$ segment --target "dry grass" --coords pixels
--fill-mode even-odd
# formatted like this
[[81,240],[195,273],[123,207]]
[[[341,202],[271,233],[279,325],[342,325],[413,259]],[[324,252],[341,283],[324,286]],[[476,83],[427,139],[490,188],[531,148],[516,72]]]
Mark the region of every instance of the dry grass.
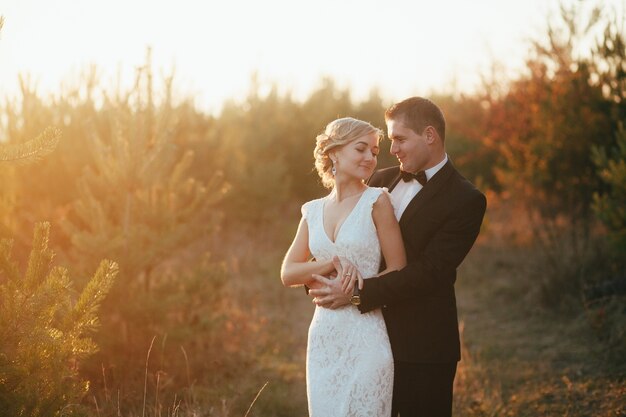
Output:
[[[615,417],[626,416],[626,385],[624,381],[626,364],[608,356],[582,306],[578,314],[560,315],[542,308],[538,300],[535,257],[533,249],[503,249],[503,245],[492,245],[485,239],[478,244],[460,270],[457,291],[463,341],[463,359],[459,365],[455,387],[455,415],[471,417],[502,416],[580,416]],[[250,415],[267,416],[306,416],[304,369],[306,334],[313,308],[300,289],[285,289],[280,286],[278,274],[281,257],[290,240],[292,230],[280,234],[274,234],[262,244],[249,243],[239,246],[241,253],[237,261],[245,288],[241,288],[242,293],[249,295],[268,322],[267,329],[274,336],[270,347],[258,361],[260,373],[254,379],[258,389],[266,378],[269,382]],[[253,271],[258,274],[252,283],[249,275]]]
[[[529,249],[503,249],[502,244],[495,248],[484,241],[476,246],[460,270],[457,286],[457,296],[463,341],[463,358],[459,365],[455,387],[455,416],[466,417],[519,416],[624,417],[626,392],[624,359],[610,358],[598,337],[587,314],[581,307],[580,314],[564,316],[541,308],[537,298],[535,270],[532,266],[533,251]],[[214,256],[227,260],[231,274],[228,293],[235,331],[241,325],[236,319],[249,321],[243,334],[252,335],[253,339],[238,343],[246,363],[224,365],[234,368],[220,370],[225,378],[212,384],[193,384],[173,402],[163,400],[160,406],[148,392],[147,416],[212,417],[283,417],[306,416],[305,356],[306,338],[313,307],[302,289],[282,288],[279,277],[280,261],[295,230],[275,230],[258,231],[252,240],[248,234],[232,235],[222,242],[223,252]],[[121,412],[124,417],[143,415],[139,407],[135,412]],[[155,391],[158,381],[149,382],[148,390]]]
[[[133,385],[136,392],[132,394],[107,387],[108,374],[103,374],[102,389],[89,399],[93,417],[167,417],[171,416],[184,417],[285,417],[306,415],[305,364],[306,335],[313,307],[302,289],[287,289],[282,287],[279,276],[280,263],[291,238],[291,231],[256,229],[252,240],[249,233],[224,233],[217,244],[213,242],[198,245],[180,260],[180,265],[189,262],[210,248],[212,258],[227,262],[228,282],[219,306],[224,322],[224,332],[215,340],[210,340],[205,360],[210,366],[197,368],[202,350],[185,346],[177,347],[174,352],[161,336],[145,345],[144,362],[135,366],[142,369],[142,380]],[[174,367],[173,352],[186,360],[179,369]],[[213,369],[215,374],[207,374],[207,368]]]
[[[455,387],[455,416],[467,417],[512,416],[625,417],[626,411],[625,361],[608,357],[582,305],[579,314],[562,315],[541,308],[538,298],[534,249],[503,249],[502,245],[490,245],[486,238],[476,246],[460,270],[457,291],[463,341],[463,359],[459,365]],[[291,230],[267,235],[256,243],[249,241],[238,243],[239,253],[233,261],[238,265],[242,299],[249,299],[267,323],[266,330],[271,335],[265,354],[257,359],[258,368],[245,384],[255,388],[237,399],[228,416],[242,415],[255,393],[266,381],[270,381],[252,409],[250,416],[306,416],[305,357],[306,335],[313,308],[300,289],[281,288],[278,275],[281,258],[291,239]]]
[[237,294],[238,303],[259,326],[256,339],[242,346],[259,355],[254,358],[254,364],[234,390],[224,393],[231,410],[223,417],[240,416],[246,414],[261,387],[265,387],[249,411],[248,417],[290,417],[307,415],[305,376],[305,353],[308,328],[313,312],[313,305],[302,289],[289,289],[282,286],[279,273],[282,258],[290,243],[297,225],[299,210],[292,210],[292,219],[284,224],[291,224],[295,228],[278,227],[258,228],[251,232],[229,235],[225,248],[233,274],[230,281],[231,294]]
[[475,249],[461,271],[457,289],[460,317],[464,324],[464,351],[457,378],[455,416],[608,416],[626,416],[626,361],[606,354],[606,350],[595,334],[582,307],[579,315],[560,315],[539,308],[533,286],[538,281],[529,274],[528,264],[533,252],[529,250],[504,250],[482,245]]

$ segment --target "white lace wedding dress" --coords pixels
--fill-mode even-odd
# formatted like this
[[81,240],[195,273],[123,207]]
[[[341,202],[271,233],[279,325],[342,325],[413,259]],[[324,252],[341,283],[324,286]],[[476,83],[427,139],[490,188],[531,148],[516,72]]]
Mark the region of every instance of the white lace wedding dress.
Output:
[[[308,339],[306,376],[309,413],[311,417],[365,417],[388,417],[391,413],[393,378],[393,359],[386,328],[381,311],[376,310],[363,314],[353,305],[333,310],[317,307],[310,325]],[[355,264],[364,277],[371,277],[378,273],[381,257],[380,246],[372,216],[373,204],[384,190],[380,188],[367,188],[340,228],[335,242],[331,241],[323,226],[323,207],[330,196],[305,203],[301,208],[308,225],[310,251],[315,258],[321,260],[330,259],[334,255],[343,256]]]

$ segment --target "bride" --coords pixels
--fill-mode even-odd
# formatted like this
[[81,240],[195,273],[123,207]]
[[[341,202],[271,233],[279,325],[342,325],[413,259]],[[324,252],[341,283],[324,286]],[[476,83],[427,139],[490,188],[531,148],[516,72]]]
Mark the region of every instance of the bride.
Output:
[[315,165],[324,185],[332,191],[325,197],[305,203],[302,207],[302,217],[295,237],[284,259],[281,270],[281,278],[285,286],[315,285],[311,274],[331,275],[336,271],[335,263],[341,263],[343,276],[335,278],[341,280],[345,294],[352,294],[351,305],[333,310],[316,306],[308,336],[306,374],[309,413],[311,417],[390,416],[393,382],[393,359],[382,311],[376,310],[363,314],[354,306],[359,304],[358,290],[363,278],[379,275],[381,252],[387,268],[380,273],[401,269],[407,263],[400,231],[388,194],[383,188],[370,188],[363,182],[372,175],[376,165],[382,131],[363,121],[352,118],[342,118],[329,123],[323,133],[317,136],[315,151]]

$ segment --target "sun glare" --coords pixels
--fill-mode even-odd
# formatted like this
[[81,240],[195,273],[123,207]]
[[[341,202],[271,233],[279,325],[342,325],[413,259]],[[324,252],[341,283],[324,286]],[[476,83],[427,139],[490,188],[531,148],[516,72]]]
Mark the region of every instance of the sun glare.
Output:
[[104,83],[112,83],[120,73],[129,83],[137,66],[143,63],[146,48],[151,46],[154,67],[165,73],[175,71],[178,89],[195,96],[202,107],[215,112],[226,99],[241,99],[250,87],[251,74],[255,73],[261,83],[276,83],[279,89],[303,98],[327,75],[343,87],[349,87],[356,98],[364,98],[374,86],[387,98],[396,99],[412,94],[434,91],[454,92],[474,89],[493,62],[497,61],[510,71],[522,66],[528,47],[527,40],[545,26],[548,13],[559,5],[556,1],[531,0],[526,2],[489,0],[467,2],[450,0],[441,2],[320,0],[313,2],[295,2],[286,0],[214,2],[166,2],[113,0],[108,2],[62,0],[51,2],[28,0],[8,0],[0,12],[7,19],[0,43],[0,80],[4,94],[15,94],[18,89],[17,74],[31,74],[42,92],[57,92],[61,83],[70,84],[89,64],[97,67]]

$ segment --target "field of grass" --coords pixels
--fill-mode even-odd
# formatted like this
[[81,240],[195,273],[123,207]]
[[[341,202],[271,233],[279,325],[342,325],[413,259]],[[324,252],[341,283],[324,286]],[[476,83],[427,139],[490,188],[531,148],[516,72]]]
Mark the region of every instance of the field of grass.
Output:
[[[463,343],[463,358],[459,365],[455,386],[454,415],[462,417],[513,416],[626,417],[626,359],[614,356],[602,341],[594,323],[600,310],[590,310],[566,313],[548,310],[538,302],[538,277],[533,261],[536,257],[532,249],[495,247],[484,241],[476,245],[460,269],[457,284],[457,300]],[[224,253],[214,254],[228,263],[231,272],[227,295],[233,315],[233,328],[249,339],[240,344],[242,362],[226,364],[219,380],[191,387],[189,394],[176,413],[150,410],[147,415],[207,416],[216,417],[291,417],[306,416],[305,354],[307,333],[314,307],[302,288],[291,289],[282,287],[279,276],[280,262],[295,230],[276,229],[260,232],[254,241],[243,237],[225,242]],[[236,317],[249,322],[238,323]]]
[[[464,344],[463,357],[457,375],[455,391],[455,416],[576,416],[626,417],[626,360],[611,356],[593,328],[591,312],[563,315],[542,308],[536,300],[536,280],[529,265],[531,250],[494,248],[484,243],[474,248],[461,268],[457,285],[457,299]],[[313,307],[301,289],[286,289],[279,286],[278,269],[281,254],[276,253],[256,265],[267,279],[268,290],[256,294],[260,310],[268,320],[268,328],[274,336],[275,344],[259,362],[268,383],[249,415],[266,416],[303,416],[307,415],[304,373],[306,334]],[[263,378],[256,375],[259,388]]]
[[595,312],[582,309],[580,313],[560,314],[541,308],[536,301],[536,273],[530,268],[532,251],[519,249],[503,250],[483,245],[475,248],[461,270],[457,288],[457,296],[464,337],[464,357],[460,365],[456,383],[456,416],[573,416],[626,417],[626,358],[615,357],[601,341],[593,325]]

